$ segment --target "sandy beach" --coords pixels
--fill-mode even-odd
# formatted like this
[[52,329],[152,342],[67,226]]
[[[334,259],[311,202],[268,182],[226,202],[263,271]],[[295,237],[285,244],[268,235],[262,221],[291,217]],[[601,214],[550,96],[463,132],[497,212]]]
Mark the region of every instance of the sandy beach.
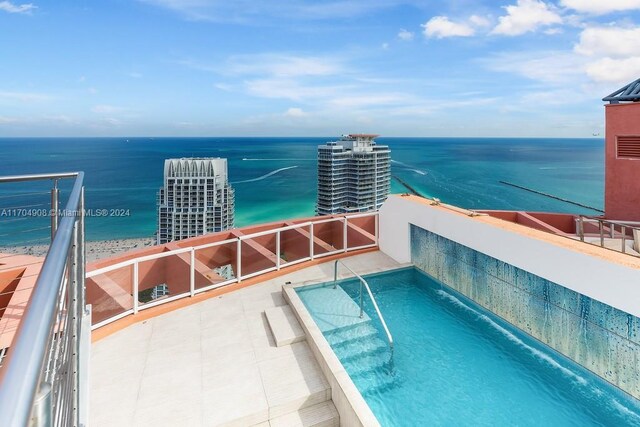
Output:
[[[87,262],[91,262],[99,259],[106,258],[128,251],[145,247],[151,246],[155,244],[155,238],[135,238],[131,239],[121,239],[97,241],[86,241],[86,250]],[[0,253],[20,254],[24,254],[36,256],[44,256],[48,249],[49,245],[34,245],[32,246],[0,246]]]

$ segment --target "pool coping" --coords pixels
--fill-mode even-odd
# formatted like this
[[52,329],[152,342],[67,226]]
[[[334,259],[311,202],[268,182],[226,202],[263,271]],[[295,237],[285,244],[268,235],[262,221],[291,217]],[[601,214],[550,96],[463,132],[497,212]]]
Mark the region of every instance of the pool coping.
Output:
[[331,387],[331,394],[332,400],[340,416],[340,425],[369,427],[370,426],[380,426],[379,422],[340,361],[332,349],[295,290],[297,288],[325,283],[321,281],[313,283],[287,284],[283,286],[282,292],[285,299],[292,309],[306,334],[307,342]]

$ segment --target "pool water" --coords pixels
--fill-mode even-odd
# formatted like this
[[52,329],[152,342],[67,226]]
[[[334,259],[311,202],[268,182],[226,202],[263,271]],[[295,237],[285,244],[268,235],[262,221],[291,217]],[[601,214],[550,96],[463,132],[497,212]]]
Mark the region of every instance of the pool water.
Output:
[[[392,355],[383,330],[365,290],[364,302],[365,314],[362,320],[350,325],[336,325],[326,319],[329,306],[341,318],[359,318],[359,282],[355,280],[340,281],[337,290],[330,284],[298,288],[297,292],[382,426],[468,425],[479,426],[615,426],[640,425],[640,403],[568,359],[415,268],[408,268],[366,277],[394,340],[394,350]],[[345,293],[351,298],[347,305],[343,300]],[[335,294],[335,304],[326,303]]]

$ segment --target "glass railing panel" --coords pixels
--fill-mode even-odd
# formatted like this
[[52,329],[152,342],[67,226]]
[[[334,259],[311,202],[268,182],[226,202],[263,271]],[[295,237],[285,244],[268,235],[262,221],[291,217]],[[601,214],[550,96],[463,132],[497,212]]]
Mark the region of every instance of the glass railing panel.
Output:
[[276,248],[276,232],[265,235],[241,240],[241,273],[243,277],[267,270],[273,269],[277,267]]
[[237,242],[236,240],[211,247],[200,248],[194,249],[194,281],[196,290],[213,287],[226,283],[234,282],[237,278]]
[[143,308],[147,305],[156,304],[160,301],[165,300],[178,295],[188,295],[190,292],[190,252],[183,252],[178,254],[168,253],[154,259],[142,261],[138,263],[138,307]]
[[86,278],[85,284],[86,288],[86,302],[92,306],[92,323],[93,325],[122,314],[133,309],[133,265],[128,265],[111,271]]
[[313,231],[314,237],[314,256],[322,256],[342,251],[344,248],[344,219],[338,218],[314,223]]
[[352,218],[347,217],[347,241],[348,249],[351,249],[376,244],[376,218],[374,214],[369,216],[363,216]]
[[280,257],[284,266],[285,265],[301,261],[310,258],[311,254],[310,245],[311,228],[310,224],[305,226],[297,227],[292,229],[286,230],[280,232]]

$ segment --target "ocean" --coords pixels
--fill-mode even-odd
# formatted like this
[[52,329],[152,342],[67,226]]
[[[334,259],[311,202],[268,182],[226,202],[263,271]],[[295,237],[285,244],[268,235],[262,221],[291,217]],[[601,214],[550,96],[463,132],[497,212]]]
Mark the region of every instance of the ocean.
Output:
[[[316,195],[316,146],[336,137],[292,138],[233,138],[212,137],[208,138],[0,138],[0,175],[77,171],[85,171],[86,199],[87,209],[117,212],[120,216],[93,216],[86,220],[87,240],[151,237],[156,229],[156,192],[162,184],[164,159],[175,157],[223,157],[228,159],[229,176],[236,193],[236,226],[313,215]],[[437,197],[444,202],[472,209],[508,209],[578,213],[597,215],[597,211],[580,207],[507,185],[503,181],[530,188],[599,209],[603,209],[604,175],[604,142],[601,138],[582,139],[447,138],[380,138],[376,141],[391,146],[392,173],[425,196]],[[47,243],[49,221],[45,217],[12,215],[21,211],[48,208],[50,183],[0,184],[0,245]],[[392,193],[408,192],[395,178],[392,182]],[[61,182],[63,202],[69,192],[69,182]]]

